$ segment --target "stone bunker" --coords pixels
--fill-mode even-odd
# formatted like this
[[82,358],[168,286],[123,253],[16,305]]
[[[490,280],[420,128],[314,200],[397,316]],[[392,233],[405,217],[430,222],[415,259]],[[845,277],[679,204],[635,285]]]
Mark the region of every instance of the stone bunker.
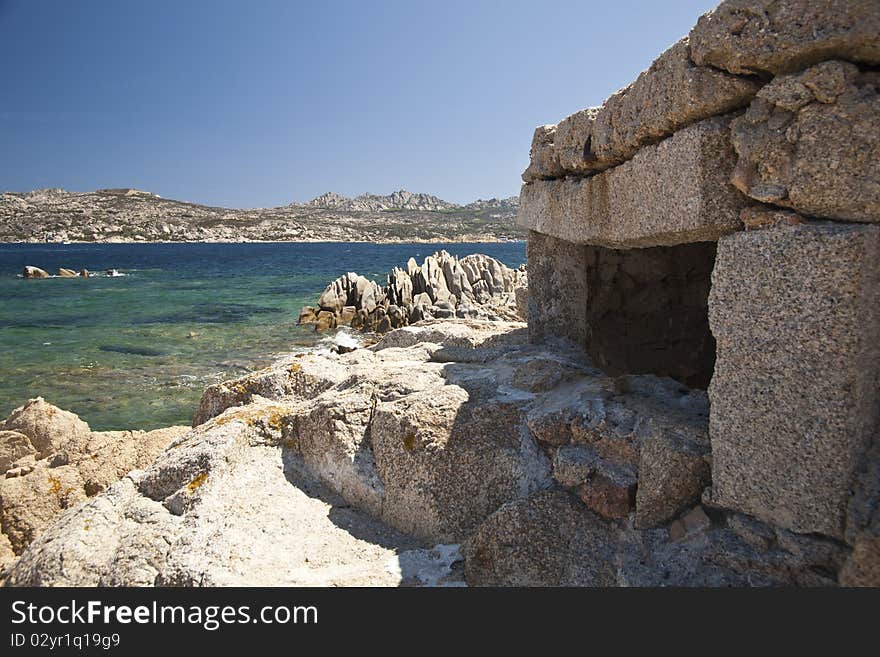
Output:
[[[673,378],[691,387],[706,389],[712,376],[715,360],[715,340],[709,328],[708,301],[711,274],[715,263],[716,244],[711,242],[627,249],[614,249],[590,245],[571,245],[538,233],[531,233],[529,244],[530,271],[539,271],[538,280],[551,284],[551,295],[535,295],[530,327],[531,336],[537,341],[549,336],[564,336],[583,346],[597,366],[612,375],[649,373]],[[562,272],[554,254],[564,250],[567,255],[567,267]],[[553,293],[559,294],[561,298],[551,299]]]
[[880,573],[878,429],[880,421],[880,64],[880,11],[873,1],[728,0],[699,19],[689,35],[668,49],[630,85],[610,96],[601,107],[585,109],[535,131],[517,221],[528,230],[529,334],[533,343],[562,337],[584,346],[596,365],[612,375],[654,373],[709,392],[712,484],[703,502],[724,512],[741,513],[798,534],[826,537],[855,549],[842,582]]

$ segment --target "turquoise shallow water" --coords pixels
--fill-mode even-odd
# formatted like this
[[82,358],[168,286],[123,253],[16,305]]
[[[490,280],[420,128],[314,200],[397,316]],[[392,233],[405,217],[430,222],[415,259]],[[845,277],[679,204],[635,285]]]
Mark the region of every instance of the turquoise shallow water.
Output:
[[[441,247],[459,256],[482,251],[515,268],[525,261],[525,243],[471,244],[402,244],[304,243],[250,244],[150,244],[0,245],[0,418],[29,398],[40,394],[52,403],[77,413],[96,430],[147,428],[189,423],[203,389],[208,385],[269,364],[277,356],[314,345],[317,336],[310,328],[295,326],[300,306],[314,302],[328,281],[349,270],[384,282],[388,270],[414,256],[419,260]],[[113,267],[125,276],[110,278],[24,280],[16,277],[25,265],[34,265],[53,273],[60,267],[100,272]]]

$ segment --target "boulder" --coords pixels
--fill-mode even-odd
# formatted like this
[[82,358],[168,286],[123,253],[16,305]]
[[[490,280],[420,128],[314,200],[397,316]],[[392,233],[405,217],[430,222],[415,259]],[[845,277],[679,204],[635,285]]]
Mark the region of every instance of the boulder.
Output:
[[421,267],[411,258],[405,270],[396,266],[387,276],[387,286],[381,287],[375,282],[353,273],[345,274],[329,284],[318,301],[318,310],[310,306],[302,307],[299,324],[314,323],[317,330],[326,330],[348,324],[357,329],[382,333],[416,322],[436,317],[444,318],[467,317],[500,320],[515,320],[525,318],[517,306],[517,298],[522,299],[527,282],[524,269],[512,270],[493,258],[478,253],[459,259],[443,250],[426,257]]
[[19,554],[38,536],[55,521],[60,513],[86,498],[82,477],[74,466],[68,465],[51,468],[46,460],[41,460],[35,469],[24,476],[0,479],[0,524],[15,553]]
[[619,530],[590,511],[570,494],[560,491],[541,491],[528,498],[511,502],[503,506],[481,525],[465,546],[465,571],[468,584],[474,586],[614,586],[617,580],[615,558]]
[[403,400],[378,403],[371,428],[371,438],[377,470],[385,486],[384,519],[401,530],[437,542],[459,541],[468,536],[479,523],[502,504],[546,485],[549,474],[548,462],[525,432],[523,413],[512,404],[469,402],[469,394],[459,386],[448,385],[409,395]]
[[314,397],[333,385],[345,379],[348,374],[344,366],[312,354],[283,358],[271,366],[235,379],[210,386],[205,390],[193,419],[193,427],[198,426],[217,416],[230,407],[247,405],[256,397],[278,400]]
[[312,324],[317,323],[318,318],[316,309],[310,306],[304,306],[301,310],[299,315],[298,324],[302,325],[305,324]]
[[4,423],[5,430],[0,431],[0,465],[7,476],[0,480],[0,526],[14,553],[19,554],[54,521],[62,511],[91,496],[98,494],[131,470],[148,465],[167,444],[186,431],[186,427],[173,427],[153,431],[91,432],[87,424],[71,413],[57,408],[37,397],[14,411]]
[[332,311],[322,310],[317,313],[317,320],[315,323],[315,331],[325,331],[337,327],[337,317]]
[[71,278],[79,276],[76,271],[64,268],[59,268],[56,274],[60,277]]
[[760,87],[758,79],[731,75],[716,68],[697,66],[690,59],[688,41],[685,37],[662,54],[632,83],[609,97],[601,107],[581,110],[567,117],[554,126],[538,126],[532,141],[531,162],[523,177],[525,182],[556,179],[569,175],[587,175],[607,169],[630,159],[642,148],[667,137],[690,124],[746,106]]
[[32,266],[25,266],[22,272],[22,277],[30,279],[39,278],[48,278],[49,274],[45,270]]
[[91,431],[88,425],[74,414],[56,407],[48,403],[41,397],[37,397],[12,411],[5,423],[5,430],[18,432],[27,436],[36,451],[36,459],[43,459],[60,451],[64,450],[75,456],[81,454],[91,437]]
[[27,435],[14,431],[0,430],[0,473],[4,473],[11,468],[16,461],[25,457],[36,454],[36,451]]
[[635,498],[635,526],[642,528],[656,527],[665,524],[674,518],[682,511],[700,500],[704,489],[711,484],[711,473],[708,458],[710,449],[707,431],[698,430],[689,432],[679,431],[659,431],[641,441],[639,452],[638,487]]

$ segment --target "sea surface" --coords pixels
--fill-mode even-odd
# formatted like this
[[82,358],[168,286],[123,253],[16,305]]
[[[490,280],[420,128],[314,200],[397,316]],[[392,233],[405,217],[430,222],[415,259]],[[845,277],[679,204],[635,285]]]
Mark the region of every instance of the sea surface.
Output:
[[[204,387],[267,365],[281,355],[313,347],[323,336],[296,324],[300,306],[313,304],[328,282],[349,270],[385,283],[388,270],[414,256],[419,261],[440,248],[460,256],[480,251],[516,268],[525,261],[525,242],[468,244],[252,243],[232,244],[0,244],[0,419],[31,397],[42,396],[54,404],[77,413],[96,430],[151,429],[174,424],[189,424]],[[100,273],[115,268],[121,276],[27,280],[17,277],[25,265],[34,265],[54,274],[59,267]]]

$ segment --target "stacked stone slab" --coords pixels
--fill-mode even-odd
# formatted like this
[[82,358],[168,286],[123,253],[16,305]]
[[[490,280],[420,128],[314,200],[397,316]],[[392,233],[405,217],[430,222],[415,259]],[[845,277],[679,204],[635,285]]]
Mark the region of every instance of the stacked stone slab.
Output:
[[583,109],[557,123],[536,128],[520,201],[519,223],[529,230],[530,339],[566,338],[585,347],[595,364],[611,374],[655,373],[708,389],[712,473],[703,501],[744,536],[749,522],[841,544],[850,556],[837,575],[841,584],[880,584],[880,184],[880,5],[874,0],[727,0],[700,19],[688,35],[665,52],[631,84],[611,96],[601,107]]

